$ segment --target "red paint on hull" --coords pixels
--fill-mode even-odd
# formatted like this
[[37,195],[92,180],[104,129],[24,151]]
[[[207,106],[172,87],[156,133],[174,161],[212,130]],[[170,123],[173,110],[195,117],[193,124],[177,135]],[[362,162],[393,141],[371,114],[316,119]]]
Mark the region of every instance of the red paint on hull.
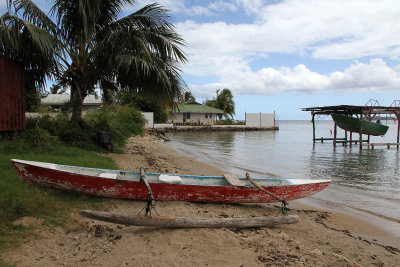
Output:
[[[50,169],[38,166],[20,163],[13,162],[18,177],[22,180],[50,188],[98,196],[123,199],[147,200],[148,194],[146,187],[141,182],[104,178],[72,173],[54,169]],[[262,192],[258,189],[253,187],[212,186],[173,184],[149,183],[156,200],[181,201],[217,203],[264,203],[277,202],[276,199]],[[289,200],[298,199],[312,195],[324,189],[329,185],[330,181],[308,184],[266,187],[265,189],[282,199]]]

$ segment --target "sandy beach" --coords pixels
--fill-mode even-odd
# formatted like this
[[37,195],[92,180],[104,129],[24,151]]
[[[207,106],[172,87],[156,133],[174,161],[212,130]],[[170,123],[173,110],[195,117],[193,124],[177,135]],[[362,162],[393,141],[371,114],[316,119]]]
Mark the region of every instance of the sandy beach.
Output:
[[[400,261],[400,242],[391,237],[389,233],[367,222],[343,213],[318,209],[293,200],[290,204],[290,214],[299,214],[300,220],[298,224],[281,225],[270,228],[238,229],[168,229],[149,227],[126,227],[87,219],[74,213],[74,222],[63,228],[58,228],[50,231],[37,220],[26,218],[26,222],[37,228],[38,235],[37,239],[1,255],[5,261],[14,263],[18,266],[286,266],[398,266]],[[154,136],[130,137],[123,154],[109,154],[122,170],[139,170],[141,165],[149,172],[209,175],[222,175],[224,171],[181,154]],[[183,202],[164,202],[160,201],[155,204],[159,214],[165,216],[209,217],[232,217],[275,216],[279,210],[279,204],[203,204]],[[113,200],[109,211],[124,214],[137,214],[145,205],[145,201],[131,201]]]

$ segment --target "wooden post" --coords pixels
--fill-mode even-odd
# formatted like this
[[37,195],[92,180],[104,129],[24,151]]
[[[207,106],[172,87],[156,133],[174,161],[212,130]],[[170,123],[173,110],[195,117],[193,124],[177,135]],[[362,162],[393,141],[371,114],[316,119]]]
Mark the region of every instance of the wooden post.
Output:
[[362,147],[362,138],[363,122],[363,115],[361,112],[360,117],[360,125],[359,140],[359,148],[361,151]]
[[337,131],[337,125],[335,121],[334,126],[334,139],[333,143],[336,148]]
[[347,138],[347,133],[349,132],[345,131],[345,139],[344,146],[347,146],[348,139]]
[[397,126],[398,126],[397,129],[397,149],[399,149],[399,142],[400,138],[399,140],[400,128],[400,116],[397,112],[396,116],[398,121]]
[[315,139],[315,115],[313,111],[312,113],[312,117],[313,131],[313,142],[314,144],[316,140]]
[[352,145],[352,132],[350,132],[350,148]]
[[274,111],[274,130],[276,130],[275,127],[276,129],[276,125],[275,114],[275,109]]

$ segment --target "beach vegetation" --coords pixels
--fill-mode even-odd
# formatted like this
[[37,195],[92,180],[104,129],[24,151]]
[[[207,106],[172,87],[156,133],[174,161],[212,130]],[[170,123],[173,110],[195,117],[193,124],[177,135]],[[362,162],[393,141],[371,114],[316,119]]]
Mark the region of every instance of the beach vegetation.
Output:
[[25,88],[30,91],[42,91],[47,80],[55,80],[57,84],[70,90],[72,111],[71,122],[81,124],[83,101],[87,95],[94,92],[95,87],[107,92],[123,89],[132,90],[157,102],[172,105],[186,86],[180,75],[179,65],[187,60],[182,49],[184,41],[176,32],[167,10],[158,4],[150,4],[125,17],[121,17],[122,8],[134,4],[133,0],[102,0],[98,1],[72,0],[55,1],[48,15],[32,1],[28,0],[21,1],[11,0],[7,1],[8,11],[0,17],[0,54],[6,55],[22,65],[25,70]]
[[115,149],[123,146],[127,138],[133,135],[143,135],[143,127],[145,120],[140,111],[133,107],[117,105],[106,106],[95,111],[86,114],[80,123],[71,123],[69,120],[69,114],[61,112],[54,116],[51,116],[50,113],[43,113],[35,117],[26,119],[26,130],[19,135],[21,139],[31,145],[44,148],[49,147],[58,142],[91,150],[99,151],[101,150],[96,143],[96,133],[99,131],[104,131],[108,133]]
[[133,107],[144,112],[153,112],[154,118],[154,122],[159,123],[166,123],[169,117],[169,113],[164,103],[161,103],[152,99],[141,95],[135,92],[128,90],[120,90],[116,95],[115,99],[119,104]]
[[222,119],[215,122],[216,125],[245,125],[245,121],[233,120],[229,118],[226,119]]

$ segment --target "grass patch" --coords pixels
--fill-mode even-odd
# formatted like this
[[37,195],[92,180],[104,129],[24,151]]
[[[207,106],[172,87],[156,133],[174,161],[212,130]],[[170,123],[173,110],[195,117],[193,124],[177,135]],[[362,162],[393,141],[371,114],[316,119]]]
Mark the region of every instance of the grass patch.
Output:
[[56,163],[98,168],[117,169],[117,167],[112,159],[97,154],[97,153],[74,147],[68,146],[58,143],[44,148],[40,146],[32,147],[21,141],[1,141],[0,146],[0,250],[2,250],[18,245],[32,235],[33,231],[28,227],[18,226],[11,224],[17,219],[26,216],[34,217],[43,219],[45,225],[52,226],[56,226],[65,224],[68,218],[68,214],[75,210],[85,208],[93,208],[103,205],[108,201],[103,198],[90,197],[43,188],[39,186],[23,182],[18,179],[11,162],[12,158]]
[[0,258],[0,266],[3,267],[13,267],[16,265],[8,263],[4,261],[4,260]]

